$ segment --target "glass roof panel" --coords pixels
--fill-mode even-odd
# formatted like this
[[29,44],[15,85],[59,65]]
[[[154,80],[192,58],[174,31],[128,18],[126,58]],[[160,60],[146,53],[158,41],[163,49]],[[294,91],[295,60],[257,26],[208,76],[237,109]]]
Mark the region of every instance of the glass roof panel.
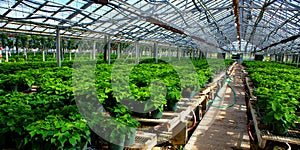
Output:
[[[33,21],[36,25],[24,25],[22,26],[7,22],[7,18],[3,18],[0,25],[9,24],[3,28],[19,28],[25,30],[32,30],[27,28],[38,25],[38,23],[52,26],[53,29],[58,25],[70,28],[85,30],[86,33],[79,36],[96,37],[97,33],[92,32],[105,32],[109,34],[118,34],[118,36],[125,34],[124,37],[132,38],[146,36],[145,38],[156,40],[159,39],[165,39],[165,41],[175,41],[181,43],[194,44],[195,42],[189,37],[185,35],[180,35],[165,28],[169,26],[181,30],[185,29],[187,32],[202,38],[206,35],[213,39],[219,40],[218,43],[223,44],[225,37],[236,40],[236,28],[234,25],[235,20],[232,8],[232,1],[215,0],[213,1],[201,1],[205,10],[201,13],[196,9],[192,0],[173,0],[167,1],[172,4],[158,2],[152,3],[152,2],[132,0],[128,1],[109,1],[116,6],[120,6],[120,8],[111,6],[105,6],[98,4],[92,4],[84,0],[50,0],[52,1],[36,0],[19,1],[11,0],[4,0],[0,5],[0,14],[7,12],[5,17],[18,18],[24,18],[21,20],[14,20],[19,24],[23,24],[27,21]],[[255,37],[262,33],[268,35],[273,29],[280,28],[274,36],[278,34],[286,36],[293,35],[293,31],[299,29],[300,15],[282,27],[278,26],[299,11],[289,9],[299,8],[299,1],[277,1],[270,5],[259,22],[255,24],[260,11],[259,7],[263,6],[264,1],[255,0],[253,5],[244,5],[252,8],[244,8],[244,13],[251,10],[252,16],[252,20],[246,20],[243,18],[241,25],[242,32],[248,40],[249,34],[255,30],[254,26],[258,25],[257,31],[254,31]],[[165,27],[161,27],[145,21],[146,17],[159,19]],[[35,32],[50,32],[44,27],[39,26],[33,29]],[[77,32],[62,32],[62,34],[81,34]],[[203,10],[200,1],[196,1],[198,6]],[[39,10],[34,11],[42,5],[45,5]],[[208,16],[205,15],[204,11],[207,11]],[[156,14],[153,16],[151,9]],[[259,39],[251,39],[258,42]],[[13,6],[12,11],[8,10]],[[285,10],[277,10],[281,8]],[[214,21],[217,21],[215,26]],[[217,27],[222,31],[220,32]]]
[[22,25],[20,29],[27,30],[33,30],[31,29],[35,26],[27,25],[23,25],[23,27]]
[[86,2],[76,0],[76,1],[71,2],[68,6],[79,9],[83,6]]
[[19,27],[20,27],[20,25],[12,24],[8,24],[4,27],[16,29]]

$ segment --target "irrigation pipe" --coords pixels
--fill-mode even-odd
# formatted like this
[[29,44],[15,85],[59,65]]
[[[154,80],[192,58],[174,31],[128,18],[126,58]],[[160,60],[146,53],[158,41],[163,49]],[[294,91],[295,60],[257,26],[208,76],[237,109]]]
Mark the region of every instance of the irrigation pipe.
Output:
[[[219,96],[219,94],[222,88],[225,88],[226,84],[233,92],[234,96],[234,102],[228,106],[219,106],[213,105],[211,104],[212,107],[221,108],[221,109],[224,108],[226,109],[227,108],[233,107],[236,103],[237,101],[236,96],[236,92],[232,86],[231,87],[230,83],[232,80],[231,76],[229,76],[229,79],[226,79],[225,77],[225,82],[222,86],[220,90],[218,92],[216,96],[217,97],[219,98],[219,101],[222,101],[223,97]],[[211,100],[208,102],[214,103],[212,102],[217,101],[215,98]]]

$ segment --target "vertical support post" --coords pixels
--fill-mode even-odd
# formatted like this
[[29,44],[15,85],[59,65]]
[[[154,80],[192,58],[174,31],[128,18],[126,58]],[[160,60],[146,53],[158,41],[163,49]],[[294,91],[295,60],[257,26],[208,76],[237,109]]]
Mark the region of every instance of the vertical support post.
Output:
[[120,45],[122,44],[118,43],[117,50],[117,57],[119,60],[120,56]]
[[61,53],[60,46],[61,42],[60,37],[60,30],[58,29],[56,29],[56,52],[57,66],[60,67],[61,67]]
[[2,63],[2,47],[0,45],[0,63]]
[[204,55],[204,54],[200,49],[200,53],[201,57],[199,58],[203,59]]
[[138,40],[135,44],[135,50],[136,56],[135,63],[138,64],[139,62],[139,45]]
[[70,48],[69,53],[69,60],[72,60],[72,53]]
[[171,58],[171,44],[168,48],[168,59],[170,62]]
[[27,48],[28,50],[27,46],[24,51],[25,57],[25,61],[27,61]]
[[193,48],[192,53],[193,61],[195,58],[195,50]]
[[108,64],[111,64],[111,51],[110,53],[111,49],[111,43],[110,36],[108,36],[108,50],[107,48],[108,56]]
[[104,61],[107,61],[107,57],[108,45],[107,35],[104,35],[104,45],[103,58]]
[[42,53],[43,63],[45,60],[45,53],[43,49]]
[[92,52],[93,56],[93,60],[97,59],[96,58],[96,41],[93,41],[93,54]]
[[205,54],[206,58],[210,58],[208,56],[208,51],[204,52],[207,54]]
[[179,48],[178,46],[177,48],[178,58],[179,62],[181,60],[181,56],[182,52]]
[[158,63],[158,46],[157,42],[154,43],[155,55],[155,62]]
[[299,54],[300,56],[300,51],[298,51],[298,53],[297,64],[297,68],[299,64],[299,56],[300,58]]
[[8,47],[6,47],[6,51],[5,52],[6,58],[5,62],[8,62]]
[[180,60],[179,55],[179,47],[177,46],[176,50],[177,48],[177,52],[176,56],[178,59],[179,60]]

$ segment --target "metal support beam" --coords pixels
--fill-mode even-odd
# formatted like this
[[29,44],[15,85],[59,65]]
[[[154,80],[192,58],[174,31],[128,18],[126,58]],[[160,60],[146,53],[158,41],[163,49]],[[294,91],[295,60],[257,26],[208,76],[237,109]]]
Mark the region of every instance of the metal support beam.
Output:
[[177,57],[179,61],[181,56],[179,47],[177,45]]
[[272,47],[277,46],[277,45],[286,43],[290,41],[293,41],[299,38],[300,36],[300,34],[298,34],[293,36],[292,36],[282,40],[278,42],[277,42],[265,47],[258,51],[256,52],[264,51],[269,48]]
[[57,66],[60,67],[61,67],[61,57],[60,42],[61,44],[60,30],[58,29],[56,29],[56,52]]
[[96,41],[93,41],[93,60],[97,59],[96,58]]
[[45,52],[46,51],[42,50],[42,54],[43,62],[45,61]]
[[136,57],[135,62],[137,65],[139,62],[139,45],[138,40],[135,44],[135,51],[136,55],[135,53],[136,56],[134,57]]
[[119,60],[121,52],[120,51],[120,45],[122,44],[118,43],[117,50],[117,57]]
[[171,46],[169,46],[168,49],[168,58],[170,62],[171,59]]
[[104,35],[104,50],[103,54],[104,54],[103,60],[106,61],[107,61],[107,56],[108,46],[108,42],[107,35]]
[[[245,52],[247,49],[249,41],[250,43],[256,31],[256,29],[258,25],[258,23],[262,20],[263,16],[263,15],[266,10],[265,8],[266,8],[270,5],[276,1],[277,0],[273,0],[270,2],[265,1],[265,2],[255,22],[254,27],[253,27],[251,32],[250,35],[249,39],[247,40]],[[254,53],[256,52],[255,50]]]
[[107,51],[108,55],[108,64],[111,64],[111,40],[109,35],[108,37],[108,47]]
[[155,57],[155,62],[158,63],[158,43],[156,42],[154,43]]
[[8,48],[6,48],[5,52],[6,58],[5,62],[8,62]]
[[298,68],[299,66],[299,61],[300,55],[300,51],[298,51],[297,66]]
[[[283,22],[275,28],[268,34],[264,37],[264,39],[258,44],[260,45],[264,44],[262,43],[269,40],[269,38],[273,35],[271,34],[276,34],[279,29],[280,29],[285,25],[293,20],[300,15],[300,12],[294,15],[290,18],[288,18]],[[287,30],[286,32],[288,32]]]

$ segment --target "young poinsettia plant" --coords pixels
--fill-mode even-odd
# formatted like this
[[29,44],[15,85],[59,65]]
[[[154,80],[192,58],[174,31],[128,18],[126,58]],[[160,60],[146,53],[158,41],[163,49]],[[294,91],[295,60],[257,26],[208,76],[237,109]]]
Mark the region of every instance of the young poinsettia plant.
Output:
[[263,117],[263,122],[267,125],[269,130],[275,134],[280,135],[284,135],[290,129],[296,127],[296,124],[300,121],[299,117],[296,112],[299,110],[299,92],[294,89],[299,89],[299,85],[295,84],[299,82],[299,70],[290,66],[285,65],[276,63],[248,62],[244,62],[244,64],[247,68],[254,85],[257,89],[253,93],[257,98],[257,109],[258,113]]
[[266,122],[271,124],[273,128],[273,132],[277,134],[284,134],[292,127],[296,127],[296,122],[300,122],[300,120],[296,114],[295,113],[299,105],[299,102],[295,99],[293,98],[291,99],[285,96],[281,95],[279,96],[275,96],[274,99],[269,100],[267,104],[266,109],[264,110],[266,114],[264,116],[263,120]]

